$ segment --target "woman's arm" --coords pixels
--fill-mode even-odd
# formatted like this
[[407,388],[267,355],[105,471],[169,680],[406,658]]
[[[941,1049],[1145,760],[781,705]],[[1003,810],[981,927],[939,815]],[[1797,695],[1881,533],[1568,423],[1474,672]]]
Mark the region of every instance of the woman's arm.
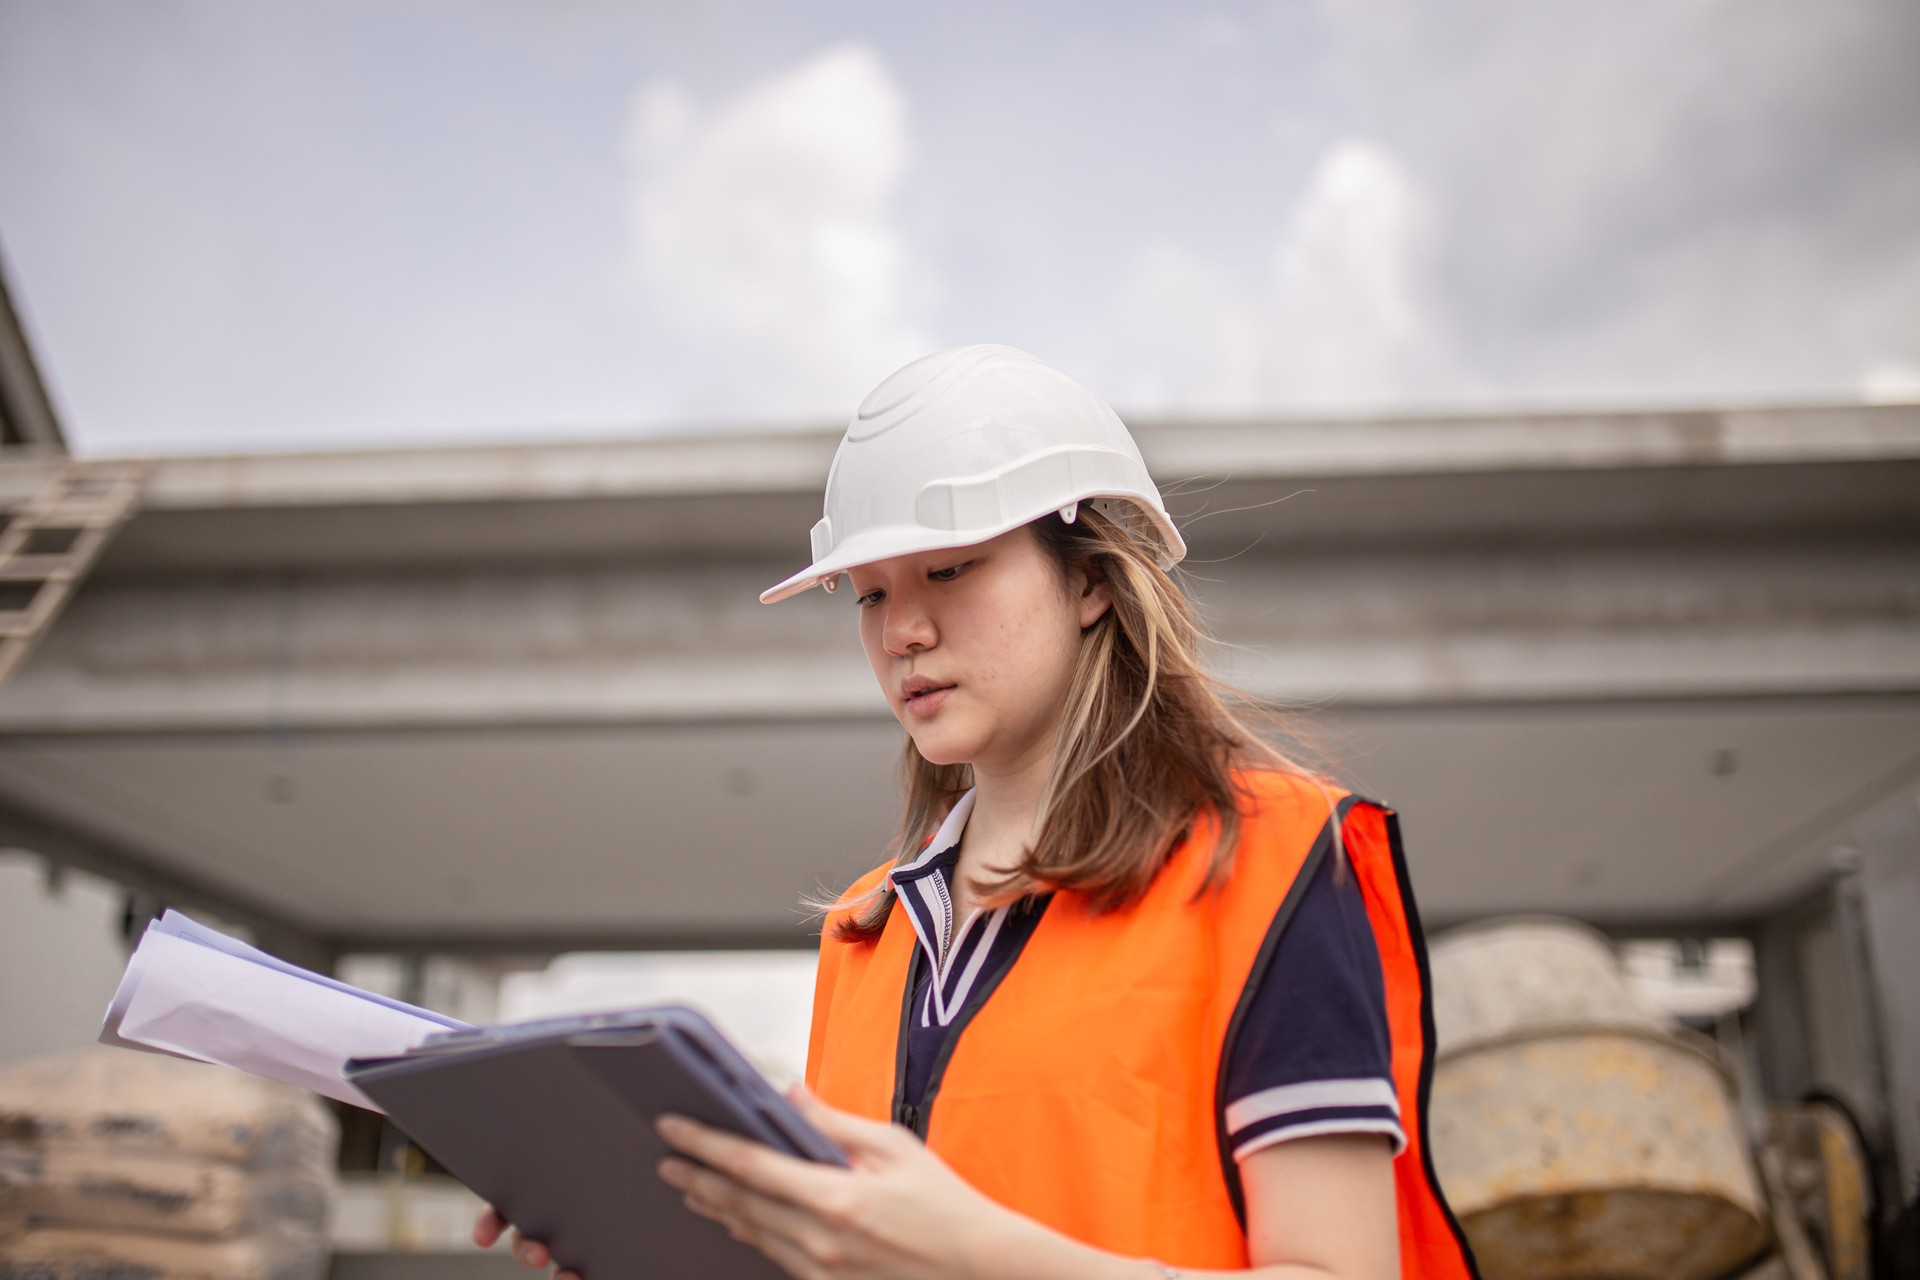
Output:
[[[795,1099],[815,1125],[849,1152],[851,1171],[796,1160],[755,1143],[681,1120],[663,1121],[661,1132],[671,1146],[699,1162],[671,1158],[662,1164],[662,1177],[685,1193],[690,1208],[718,1221],[801,1280],[958,1280],[975,1277],[1011,1280],[1154,1280],[1170,1273],[1152,1262],[1093,1250],[995,1203],[971,1188],[906,1130],[838,1112],[796,1090]],[[1297,1138],[1253,1152],[1240,1166],[1247,1195],[1251,1272],[1174,1271],[1189,1280],[1232,1275],[1277,1280],[1397,1280],[1397,1216],[1389,1141],[1381,1135],[1351,1134]]]
[[1345,1280],[1395,1280],[1399,1277],[1398,1212],[1390,1139],[1380,1134],[1354,1133],[1295,1138],[1260,1149],[1239,1162],[1247,1202],[1250,1256],[1262,1273],[1280,1277],[1332,1276]]

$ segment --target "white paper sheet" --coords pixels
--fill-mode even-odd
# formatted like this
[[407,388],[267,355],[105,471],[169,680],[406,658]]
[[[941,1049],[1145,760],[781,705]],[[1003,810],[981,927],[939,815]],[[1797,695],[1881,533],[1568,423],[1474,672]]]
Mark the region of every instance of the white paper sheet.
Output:
[[295,1085],[372,1110],[380,1109],[344,1078],[341,1068],[347,1059],[398,1055],[434,1033],[467,1028],[467,1024],[297,968],[171,912],[144,933],[110,1006],[100,1039],[107,1042],[220,1064]]

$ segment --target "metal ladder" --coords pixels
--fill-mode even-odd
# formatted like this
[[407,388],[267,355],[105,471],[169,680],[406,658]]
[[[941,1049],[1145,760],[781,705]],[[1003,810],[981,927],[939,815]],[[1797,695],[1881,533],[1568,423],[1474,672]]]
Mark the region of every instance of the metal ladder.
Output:
[[7,522],[0,530],[0,684],[4,684],[54,620],[107,543],[134,510],[141,489],[154,464],[146,460],[67,460],[23,503],[0,515]]

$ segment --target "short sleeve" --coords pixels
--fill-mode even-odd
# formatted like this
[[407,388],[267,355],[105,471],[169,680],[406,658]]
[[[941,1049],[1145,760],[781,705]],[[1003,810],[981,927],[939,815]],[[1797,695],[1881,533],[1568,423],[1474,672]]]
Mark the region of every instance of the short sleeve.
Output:
[[1391,1045],[1380,956],[1356,878],[1329,857],[1315,871],[1261,976],[1228,1056],[1224,1119],[1236,1161],[1284,1139],[1325,1134],[1371,1132],[1389,1135],[1396,1155],[1407,1146],[1392,1078]]

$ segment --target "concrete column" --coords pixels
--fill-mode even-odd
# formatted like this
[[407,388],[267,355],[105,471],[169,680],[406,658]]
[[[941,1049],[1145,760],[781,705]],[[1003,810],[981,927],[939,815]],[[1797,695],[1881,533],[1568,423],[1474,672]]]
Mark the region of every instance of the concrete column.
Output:
[[1869,980],[1871,985],[1880,1060],[1878,1065],[1886,1086],[1887,1122],[1899,1161],[1901,1186],[1912,1187],[1920,1177],[1920,788],[1907,787],[1857,818],[1851,828]]
[[1754,930],[1757,1006],[1756,1031],[1761,1073],[1766,1095],[1771,1100],[1792,1100],[1804,1095],[1816,1082],[1816,1069],[1808,1014],[1809,994],[1801,956],[1804,940],[1812,923],[1825,920],[1829,909],[1824,892],[1810,900],[1773,914]]

